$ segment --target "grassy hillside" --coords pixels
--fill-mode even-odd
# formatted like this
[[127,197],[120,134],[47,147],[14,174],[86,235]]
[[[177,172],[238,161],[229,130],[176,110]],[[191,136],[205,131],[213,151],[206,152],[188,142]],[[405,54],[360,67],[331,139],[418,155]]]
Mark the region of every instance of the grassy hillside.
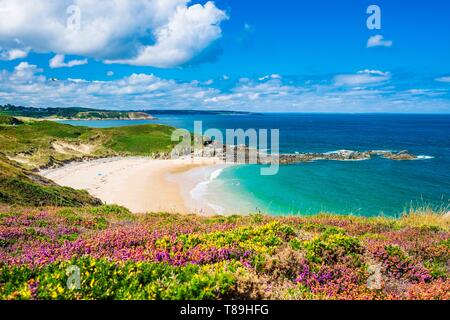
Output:
[[73,206],[100,205],[101,201],[89,195],[87,192],[59,186],[51,181],[22,168],[20,165],[7,159],[4,155],[0,154],[0,203],[12,203],[17,205],[40,206]]
[[30,108],[19,106],[9,105],[0,106],[0,114],[19,117],[44,118],[74,119],[84,120],[82,119],[152,119],[152,116],[144,112],[126,111],[118,111],[102,110],[82,108]]
[[0,125],[17,125],[22,124],[24,123],[20,120],[14,117],[10,116],[0,115]]
[[[441,214],[430,212],[416,212],[399,219],[322,215],[307,217],[272,217],[260,215],[220,217],[209,217],[156,214],[133,216],[125,209],[115,206],[103,206],[95,208],[50,208],[43,210],[0,207],[0,299],[450,299],[450,220]],[[79,289],[67,288],[69,265],[78,267],[81,275]]]
[[156,125],[147,125],[105,129],[95,129],[65,125],[49,121],[26,120],[22,121],[10,116],[0,116],[0,203],[10,203],[18,205],[41,206],[72,206],[97,205],[101,202],[85,192],[59,186],[31,172],[30,170],[42,167],[62,164],[67,161],[80,159],[122,155],[143,156],[159,156],[167,154],[172,148],[171,135],[173,128]]
[[[0,140],[1,152],[29,169],[57,164],[70,160],[118,155],[151,156],[168,154],[175,144],[171,141],[172,127],[157,125],[150,125],[132,126],[117,128],[98,129],[65,125],[50,121],[31,120],[13,125],[4,120],[0,127]],[[2,117],[6,119],[12,118]]]

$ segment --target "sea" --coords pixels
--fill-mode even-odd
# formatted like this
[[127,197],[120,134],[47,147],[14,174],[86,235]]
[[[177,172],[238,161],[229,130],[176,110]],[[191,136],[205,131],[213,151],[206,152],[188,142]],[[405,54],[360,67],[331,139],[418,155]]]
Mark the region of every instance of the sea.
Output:
[[[395,161],[376,157],[369,160],[359,161],[319,161],[281,166],[276,175],[261,175],[261,165],[239,165],[218,169],[202,184],[203,194],[212,207],[227,213],[266,213],[274,215],[310,215],[323,212],[367,216],[396,216],[415,208],[428,208],[441,211],[450,211],[450,115],[446,114],[306,114],[302,113],[220,114],[156,114],[157,120],[152,121],[142,120],[62,121],[68,124],[102,128],[154,123],[163,124],[194,131],[194,121],[201,121],[203,130],[218,129],[223,132],[227,129],[279,129],[279,153],[331,152],[342,150],[364,151],[371,150],[407,151],[420,156],[418,160],[408,161]],[[270,143],[265,151],[271,153]]]

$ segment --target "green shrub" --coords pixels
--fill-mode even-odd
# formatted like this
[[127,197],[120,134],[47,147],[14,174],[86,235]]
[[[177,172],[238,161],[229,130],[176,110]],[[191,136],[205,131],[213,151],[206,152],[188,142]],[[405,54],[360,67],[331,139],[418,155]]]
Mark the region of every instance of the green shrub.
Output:
[[312,262],[319,263],[325,262],[328,263],[333,263],[338,261],[342,257],[349,256],[357,259],[362,252],[362,247],[358,239],[347,235],[343,230],[333,227],[328,227],[323,233],[309,241],[303,242],[303,247],[306,251],[306,258]]
[[[160,263],[148,263],[136,262],[118,263],[86,257],[70,261],[55,263],[39,269],[31,269],[27,267],[4,267],[0,269],[0,299],[43,299],[47,300],[64,299],[99,299],[103,300],[116,299],[186,300],[219,299],[233,289],[235,281],[234,276],[235,269],[223,263],[205,266],[189,265],[182,267],[176,267]],[[68,289],[67,282],[70,275],[67,271],[70,266],[75,266],[80,269],[80,289]],[[33,286],[37,286],[37,290],[33,290]]]
[[59,215],[65,218],[68,222],[72,224],[79,223],[83,220],[80,216],[75,213],[72,209],[66,208],[61,210],[60,210],[56,213]]
[[447,277],[447,267],[445,262],[439,261],[433,261],[429,262],[425,262],[424,265],[430,272],[431,276],[436,279],[441,278],[446,279]]
[[126,216],[128,217],[132,215],[128,208],[116,205],[101,205],[103,206],[93,207],[90,209],[91,213],[96,215],[113,216],[123,217]]

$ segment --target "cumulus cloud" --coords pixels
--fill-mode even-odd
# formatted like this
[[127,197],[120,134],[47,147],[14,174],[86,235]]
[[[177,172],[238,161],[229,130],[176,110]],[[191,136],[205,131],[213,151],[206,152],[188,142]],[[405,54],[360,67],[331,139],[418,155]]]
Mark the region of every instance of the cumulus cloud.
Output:
[[42,69],[23,61],[10,72],[4,70],[0,72],[0,104],[8,103],[39,107],[53,107],[57,106],[74,107],[78,106],[100,108],[126,109],[159,108],[182,108],[187,106],[191,107],[201,104],[202,98],[213,93],[214,89],[202,87],[201,85],[192,83],[180,83],[173,80],[162,79],[152,74],[135,74],[116,80],[104,81],[76,79],[59,80],[45,77],[42,73]]
[[18,48],[18,43],[36,52],[44,53],[51,52],[62,55],[74,55],[97,59],[113,63],[122,63],[136,65],[162,67],[174,67],[187,63],[221,36],[220,23],[227,18],[226,13],[216,7],[213,2],[208,2],[204,5],[190,5],[190,0],[123,0],[119,1],[101,0],[74,0],[70,1],[42,0],[0,0],[0,9],[2,16],[0,23],[0,46],[5,50],[13,50]]
[[1,51],[0,49],[0,60],[5,60],[10,61],[18,59],[26,58],[28,54],[28,50],[16,49],[10,49],[12,50],[7,50]]
[[[450,112],[449,90],[434,91],[413,89],[400,91],[392,89],[392,86],[346,86],[339,87],[323,79],[299,83],[294,83],[281,77],[271,77],[263,81],[247,78],[234,81],[230,79],[226,90],[215,87],[216,81],[203,82],[199,81],[184,82],[161,78],[152,74],[138,73],[121,78],[104,81],[80,79],[50,79],[44,76],[40,67],[22,61],[12,71],[0,70],[0,104],[7,103],[38,107],[85,107],[129,110],[134,109],[182,109],[264,111],[343,112],[417,112],[435,111]],[[355,76],[388,77],[389,73],[376,70],[363,70]]]
[[40,74],[43,70],[39,68],[35,65],[32,65],[27,62],[22,62],[14,68],[14,72],[10,75],[9,79],[11,82],[21,84],[29,82],[30,83],[37,83],[41,82],[46,78]]
[[390,47],[393,45],[393,41],[387,40],[386,41],[382,35],[376,35],[369,38],[367,44],[367,48],[378,47]]
[[66,62],[65,61],[65,56],[60,54],[56,54],[49,62],[49,66],[52,68],[56,68],[71,67],[77,66],[84,65],[88,63],[88,59],[78,60],[73,60]]
[[377,70],[370,70],[366,69],[358,72],[355,74],[344,74],[335,76],[334,81],[336,86],[357,86],[372,85],[387,81],[391,78],[391,74],[389,72],[385,72]]
[[139,51],[136,57],[130,59],[120,60],[111,60],[106,62],[111,63],[121,63],[142,66],[150,65],[158,67],[170,67],[176,65],[180,65],[190,60],[196,55],[206,48],[211,42],[217,39],[221,36],[221,30],[218,24],[222,21],[227,18],[226,14],[222,11],[216,8],[211,1],[202,6],[198,4],[190,7],[183,6],[179,6],[176,11],[167,24],[157,30],[154,35],[156,39],[155,44],[143,47]]

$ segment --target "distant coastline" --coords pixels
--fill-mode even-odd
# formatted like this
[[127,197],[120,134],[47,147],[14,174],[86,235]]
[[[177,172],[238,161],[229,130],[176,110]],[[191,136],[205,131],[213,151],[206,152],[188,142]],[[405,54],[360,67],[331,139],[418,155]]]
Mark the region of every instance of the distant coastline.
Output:
[[46,120],[104,120],[155,120],[154,115],[202,115],[206,114],[217,115],[242,115],[255,114],[250,112],[211,110],[163,110],[153,109],[131,110],[111,110],[105,109],[81,108],[39,108],[18,106],[9,104],[4,105],[0,105],[0,115],[3,115],[19,117],[27,117]]
[[121,118],[117,117],[105,118],[94,117],[90,118],[61,118],[49,117],[40,119],[40,120],[49,121],[100,121],[109,121],[114,120],[127,121],[148,120],[157,120],[157,118],[152,116],[148,117],[139,117]]

